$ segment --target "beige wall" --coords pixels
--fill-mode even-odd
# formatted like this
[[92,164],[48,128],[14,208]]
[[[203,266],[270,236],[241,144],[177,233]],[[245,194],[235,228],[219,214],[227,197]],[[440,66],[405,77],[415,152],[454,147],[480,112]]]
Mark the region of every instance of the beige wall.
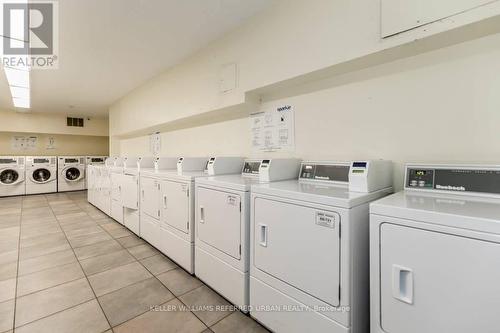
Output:
[[79,127],[68,127],[66,124],[66,114],[34,113],[20,113],[9,110],[5,111],[0,111],[0,132],[16,132],[35,133],[58,134],[101,136],[108,136],[109,124],[107,117],[91,117],[89,121],[86,117],[85,119],[85,126],[81,128]]
[[[99,155],[107,156],[109,152],[109,138],[106,136],[92,136],[72,135],[50,134],[10,132],[0,132],[0,155],[52,155],[56,156],[67,155],[78,155],[85,156],[94,155],[101,156]],[[11,145],[12,136],[35,136],[38,138],[37,142],[37,146],[35,150],[12,150]],[[46,147],[50,137],[55,139],[55,149],[46,149]]]
[[[407,161],[430,162],[479,162],[500,164],[500,80],[500,34],[462,44],[334,78],[328,81],[295,88],[299,91],[310,89],[312,93],[283,98],[275,97],[263,102],[262,108],[284,103],[294,105],[296,112],[296,150],[292,155],[305,159],[324,159],[343,160],[373,158],[393,159],[397,164],[395,178],[397,187],[402,188],[402,164]],[[209,125],[162,133],[162,155],[194,155],[231,154],[255,157],[250,148],[249,119],[243,118]],[[122,140],[114,145],[121,155],[149,155],[149,142],[147,137]],[[314,91],[316,84],[327,89]]]

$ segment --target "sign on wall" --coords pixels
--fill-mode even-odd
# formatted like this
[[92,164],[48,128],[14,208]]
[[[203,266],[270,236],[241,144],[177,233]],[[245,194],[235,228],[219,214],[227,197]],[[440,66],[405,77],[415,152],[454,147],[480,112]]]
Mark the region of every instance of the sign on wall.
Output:
[[15,151],[32,150],[36,150],[37,143],[38,139],[36,136],[27,136],[29,137],[21,136],[13,136],[11,139],[11,149]]
[[157,132],[150,135],[150,152],[152,153],[153,157],[158,157],[160,153],[161,149],[161,134],[158,132]]
[[266,152],[279,151],[293,151],[295,148],[295,137],[294,108],[290,105],[283,105],[275,108],[256,113],[250,115],[251,125],[251,129],[252,149],[255,151]]

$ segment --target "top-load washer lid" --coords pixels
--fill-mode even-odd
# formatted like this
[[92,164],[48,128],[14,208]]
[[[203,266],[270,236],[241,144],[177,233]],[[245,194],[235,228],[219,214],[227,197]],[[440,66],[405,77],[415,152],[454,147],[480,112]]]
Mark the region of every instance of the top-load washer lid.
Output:
[[51,171],[46,168],[38,168],[34,170],[31,175],[31,178],[34,182],[42,184],[51,181],[52,174]]
[[14,185],[22,181],[23,180],[20,176],[19,172],[17,170],[11,169],[4,169],[0,171],[0,184],[3,185]]
[[62,173],[64,176],[65,180],[70,181],[76,181],[80,180],[83,176],[83,173],[79,168],[72,166],[64,169]]

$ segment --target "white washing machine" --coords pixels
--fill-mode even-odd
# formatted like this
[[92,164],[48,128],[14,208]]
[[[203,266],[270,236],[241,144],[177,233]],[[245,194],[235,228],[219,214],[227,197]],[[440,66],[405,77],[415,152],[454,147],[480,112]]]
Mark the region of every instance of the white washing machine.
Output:
[[57,192],[57,157],[53,156],[26,156],[26,194],[30,194],[53,193]]
[[25,157],[15,156],[0,156],[0,197],[22,195],[26,195],[25,168]]
[[106,159],[104,166],[94,166],[96,173],[96,187],[95,206],[97,207],[108,216],[111,216],[111,171],[115,164],[119,164],[122,163],[122,159],[118,157],[110,157]]
[[138,235],[140,234],[139,197],[139,175],[142,170],[154,170],[154,163],[153,158],[149,157],[132,158],[128,157],[123,160],[123,169],[121,173],[115,172],[112,173],[112,181],[113,195],[112,210],[114,215],[122,219],[121,223],[125,225],[130,230]]
[[444,332],[463,333],[477,332],[486,333],[499,333],[500,318],[500,166],[447,165],[407,164],[404,191],[375,202],[370,206],[371,314],[371,332],[412,333],[440,333]]
[[303,162],[298,180],[253,185],[251,191],[251,220],[250,311],[251,315],[274,332],[365,333],[369,331],[369,202],[392,193],[392,162],[379,160],[345,163]]
[[88,167],[94,165],[104,165],[107,157],[105,156],[87,156],[86,159],[86,165],[85,184],[85,189],[88,189],[88,185],[89,179],[88,181],[89,176],[89,172]]
[[85,189],[85,181],[86,157],[76,156],[58,156],[58,192],[77,191]]
[[[178,158],[176,171],[158,173],[159,177],[155,178],[141,177],[141,204],[145,203],[146,223],[154,227],[159,226],[159,232],[153,239],[154,245],[162,252],[173,260],[190,273],[194,273],[194,182],[197,177],[207,177],[210,169],[211,174],[222,173],[235,173],[241,170],[243,159],[230,157],[214,157],[209,159],[205,158]],[[147,199],[153,195],[152,201]],[[159,220],[159,224],[154,223]],[[159,240],[154,238],[159,236]]]
[[[274,159],[272,160],[246,160],[241,174],[197,178],[195,182],[196,217],[195,258],[195,274],[208,285],[245,312],[248,312],[249,298],[250,225],[250,189],[252,184],[260,184],[265,177],[267,181],[274,181],[297,178],[299,171],[300,161],[296,159]],[[261,169],[266,171],[260,173]]]

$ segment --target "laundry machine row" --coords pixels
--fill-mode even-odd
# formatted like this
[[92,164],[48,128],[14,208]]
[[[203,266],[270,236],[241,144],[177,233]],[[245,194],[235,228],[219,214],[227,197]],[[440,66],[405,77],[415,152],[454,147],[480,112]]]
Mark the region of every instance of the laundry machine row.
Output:
[[103,159],[103,157],[55,156],[0,156],[0,197],[5,196],[39,194],[81,190],[85,189],[86,177],[86,159]]

